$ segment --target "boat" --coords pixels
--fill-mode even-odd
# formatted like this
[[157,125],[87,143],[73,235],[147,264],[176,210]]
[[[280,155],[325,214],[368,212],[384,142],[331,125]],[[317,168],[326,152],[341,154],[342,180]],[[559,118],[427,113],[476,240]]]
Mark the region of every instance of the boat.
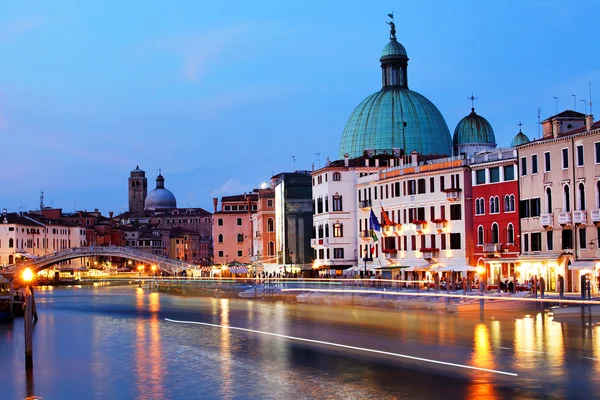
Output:
[[260,298],[264,297],[264,288],[262,287],[253,287],[255,288],[250,288],[238,293],[238,297],[243,298]]
[[[500,312],[523,311],[531,310],[537,306],[537,303],[528,301],[523,301],[509,300],[503,296],[495,297],[485,296],[487,297],[462,300],[456,302],[452,302],[447,305],[446,310],[449,312],[461,313],[480,312],[481,308],[480,300],[483,299],[484,312],[493,311]],[[518,297],[526,297],[524,296],[515,296]],[[515,298],[512,295],[511,298]]]
[[588,317],[590,316],[595,317],[600,317],[600,305],[577,305],[575,306],[563,306],[565,307],[558,306],[554,307],[550,307],[549,312],[555,317],[579,317],[583,316]]

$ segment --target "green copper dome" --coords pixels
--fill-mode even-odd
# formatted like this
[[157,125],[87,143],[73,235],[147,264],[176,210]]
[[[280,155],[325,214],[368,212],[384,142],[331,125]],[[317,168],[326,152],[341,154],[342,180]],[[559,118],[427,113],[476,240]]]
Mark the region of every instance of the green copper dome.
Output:
[[520,145],[526,144],[530,142],[530,140],[525,134],[520,131],[519,132],[513,139],[511,143],[511,147],[516,147]]
[[457,125],[454,132],[453,141],[454,145],[475,144],[485,144],[496,145],[495,136],[492,127],[486,119],[476,114],[473,107],[470,114],[462,119]]
[[358,105],[349,117],[342,135],[339,151],[340,160],[346,153],[352,158],[362,156],[365,150],[369,148],[379,153],[385,152],[392,154],[394,148],[403,149],[405,154],[415,151],[423,155],[433,155],[448,156],[452,154],[452,140],[445,120],[435,105],[422,95],[408,89],[407,63],[408,59],[406,49],[395,39],[395,26],[392,26],[389,43],[384,47],[380,60],[382,71],[382,89],[369,96]]
[[403,57],[407,58],[407,54],[406,50],[403,45],[399,43],[396,39],[392,39],[384,48],[382,52],[381,59],[389,57]]
[[434,155],[452,155],[452,143],[448,127],[443,117],[435,105],[422,95],[406,88],[396,87],[382,90],[371,95],[358,105],[351,115],[344,130],[339,151],[340,160],[346,152],[352,157],[362,156],[365,149],[371,148],[380,153],[386,151],[391,154],[393,148],[404,149],[406,155],[415,149],[419,154]]

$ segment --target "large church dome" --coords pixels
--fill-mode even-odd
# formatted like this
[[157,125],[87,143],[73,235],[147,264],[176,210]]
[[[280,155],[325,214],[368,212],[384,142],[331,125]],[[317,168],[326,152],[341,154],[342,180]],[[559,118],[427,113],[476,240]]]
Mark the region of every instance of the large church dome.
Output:
[[391,26],[390,42],[384,47],[380,60],[382,71],[382,89],[363,100],[350,115],[343,132],[338,155],[340,159],[347,153],[352,158],[362,156],[365,149],[370,148],[379,153],[387,152],[391,154],[394,148],[403,149],[405,154],[415,151],[424,155],[452,155],[452,139],[447,125],[442,115],[434,104],[421,94],[408,89],[407,78],[407,67],[408,57],[405,49],[395,38],[395,27],[392,21]]
[[172,192],[164,187],[164,178],[160,173],[156,179],[156,188],[147,194],[145,201],[145,210],[150,210],[152,211],[160,209],[170,209],[177,208],[176,199]]

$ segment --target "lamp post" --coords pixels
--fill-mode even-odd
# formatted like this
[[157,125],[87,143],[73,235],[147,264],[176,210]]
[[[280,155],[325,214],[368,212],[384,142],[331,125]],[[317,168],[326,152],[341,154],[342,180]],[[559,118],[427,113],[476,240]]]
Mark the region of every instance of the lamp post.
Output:
[[26,369],[33,369],[32,348],[32,326],[35,318],[37,322],[37,313],[35,309],[35,304],[32,292],[28,283],[33,279],[33,273],[28,267],[23,271],[22,278],[27,284],[25,291],[24,308],[24,320],[25,342],[25,359]]
[[290,274],[294,273],[293,272],[293,261],[294,263],[293,254],[294,254],[291,250],[290,255],[291,267]]

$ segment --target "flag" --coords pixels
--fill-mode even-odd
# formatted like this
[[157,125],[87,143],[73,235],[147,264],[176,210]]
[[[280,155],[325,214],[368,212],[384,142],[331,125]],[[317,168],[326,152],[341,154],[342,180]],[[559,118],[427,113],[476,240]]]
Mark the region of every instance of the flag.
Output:
[[376,242],[378,241],[378,238],[374,230],[372,228],[370,231],[370,235],[373,239],[375,243]]
[[381,203],[380,204],[382,210],[382,214],[383,224],[381,225],[385,225],[390,226],[395,225],[389,218]]
[[393,19],[394,18],[393,14],[388,14],[388,18],[389,17]]
[[381,227],[379,222],[371,207],[370,216],[370,225],[371,229],[376,231],[380,231]]
[[371,254],[372,256],[375,252],[375,246],[371,246]]

